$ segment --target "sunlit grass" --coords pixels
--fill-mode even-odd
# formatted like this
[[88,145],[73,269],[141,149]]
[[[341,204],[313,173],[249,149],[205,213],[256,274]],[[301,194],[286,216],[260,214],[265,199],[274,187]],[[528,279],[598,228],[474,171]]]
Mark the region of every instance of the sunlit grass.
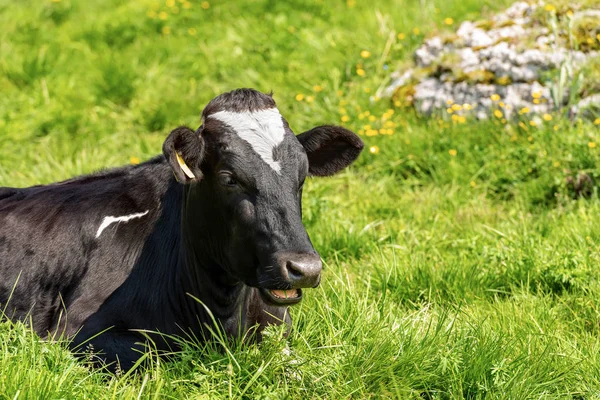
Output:
[[262,346],[218,345],[206,348],[189,342],[174,360],[154,362],[131,375],[115,377],[88,369],[60,344],[43,342],[22,324],[0,323],[0,395],[4,398],[351,398],[590,398],[599,393],[600,263],[600,203],[597,194],[600,131],[595,123],[571,122],[552,114],[533,126],[525,111],[520,124],[502,121],[502,115],[484,123],[453,118],[454,112],[428,121],[376,94],[391,72],[403,65],[426,33],[454,28],[463,20],[500,7],[507,2],[455,1],[307,1],[300,3],[253,1],[248,3],[183,1],[87,2],[61,0],[0,4],[0,185],[20,187],[59,180],[104,168],[142,161],[157,154],[169,130],[181,124],[198,125],[201,107],[217,94],[240,86],[272,91],[281,110],[297,133],[323,123],[339,123],[361,134],[367,148],[354,167],[331,179],[310,179],[305,188],[305,224],[326,265],[322,284],[292,310],[294,323],[290,339],[283,339],[281,329],[272,329]]

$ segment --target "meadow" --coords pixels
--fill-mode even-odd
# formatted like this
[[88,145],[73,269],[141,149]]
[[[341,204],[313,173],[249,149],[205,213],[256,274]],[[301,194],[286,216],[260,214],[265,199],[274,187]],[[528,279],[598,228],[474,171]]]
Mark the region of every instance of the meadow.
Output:
[[600,180],[600,130],[593,122],[570,120],[557,111],[541,124],[492,121],[456,121],[447,117],[422,118],[400,104],[373,96],[394,70],[402,68],[426,34],[455,29],[463,19],[474,19],[505,7],[508,0],[376,0],[230,1],[0,0],[0,186],[22,187],[56,181],[108,167],[138,163],[160,153],[162,142],[170,130],[182,124],[197,128],[202,107],[217,94],[242,86],[273,92],[279,108],[297,134],[323,122],[341,124],[361,134],[367,148],[352,168],[332,178],[308,180],[304,192],[304,223],[325,264],[323,283],[292,310],[293,329],[287,340],[279,328],[270,329],[262,345],[243,346],[222,342],[208,347],[189,342],[178,357],[117,376],[91,369],[72,355],[63,343],[42,341],[23,324],[0,321],[0,399],[290,398],[513,399],[600,398],[600,201],[594,181]]

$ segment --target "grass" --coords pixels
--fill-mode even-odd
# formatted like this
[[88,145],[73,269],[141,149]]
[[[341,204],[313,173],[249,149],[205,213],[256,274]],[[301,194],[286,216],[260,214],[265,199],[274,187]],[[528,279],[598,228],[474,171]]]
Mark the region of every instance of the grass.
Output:
[[[46,183],[156,155],[169,130],[181,124],[198,125],[201,107],[221,91],[250,86],[265,91],[274,90],[279,107],[297,133],[322,123],[340,123],[362,134],[368,148],[352,168],[334,178],[308,181],[305,191],[305,224],[326,265],[322,284],[293,309],[293,332],[286,341],[280,329],[270,329],[262,346],[184,344],[184,349],[175,360],[155,362],[130,374],[113,376],[86,368],[59,343],[41,341],[25,325],[0,322],[0,399],[70,398],[408,398],[597,398],[600,391],[600,251],[600,200],[597,193],[600,132],[595,124],[562,120],[558,114],[540,124],[504,125],[498,121],[455,123],[447,119],[425,120],[372,96],[391,71],[404,64],[426,33],[447,28],[444,18],[473,19],[508,4],[504,1],[306,1],[293,3],[272,1],[188,3],[94,1],[52,1],[0,2],[0,186],[23,186]],[[590,177],[587,190],[578,185],[578,176]]]

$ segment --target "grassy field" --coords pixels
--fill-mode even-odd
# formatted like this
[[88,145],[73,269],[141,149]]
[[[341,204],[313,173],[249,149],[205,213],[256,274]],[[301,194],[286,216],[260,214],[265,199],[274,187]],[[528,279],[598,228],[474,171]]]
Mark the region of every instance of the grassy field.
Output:
[[0,1],[0,186],[23,186],[46,183],[107,167],[139,162],[159,153],[166,134],[181,123],[197,128],[201,108],[218,93],[242,86],[273,92],[280,109],[297,133],[321,123],[340,123],[362,134],[368,148],[353,168],[331,179],[311,180],[305,188],[305,224],[326,265],[321,287],[306,293],[305,300],[292,310],[293,332],[286,341],[278,328],[270,330],[262,346],[225,345],[207,348],[188,342],[179,358],[117,377],[86,368],[59,343],[43,342],[22,324],[0,323],[0,399],[281,398],[508,398],[600,398],[600,202],[594,183],[577,184],[579,174],[599,180],[600,132],[592,123],[565,120],[558,112],[541,125],[502,124],[498,121],[454,123],[448,118],[426,120],[373,95],[392,70],[402,67],[426,34],[455,28],[461,20],[474,18],[505,6],[509,1],[369,0],[284,2],[271,0],[233,1],[22,1]]

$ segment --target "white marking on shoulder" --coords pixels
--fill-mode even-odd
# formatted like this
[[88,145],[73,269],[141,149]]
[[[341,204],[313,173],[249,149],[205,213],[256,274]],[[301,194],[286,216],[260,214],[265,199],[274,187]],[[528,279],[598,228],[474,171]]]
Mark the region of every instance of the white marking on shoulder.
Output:
[[127,222],[133,219],[140,218],[148,214],[149,210],[146,210],[145,212],[126,215],[117,217],[111,216],[105,216],[101,224],[98,229],[96,235],[97,239],[107,227],[114,223]]
[[279,174],[281,170],[280,162],[273,159],[273,151],[284,139],[285,135],[285,131],[281,114],[276,108],[271,108],[254,112],[240,112],[220,111],[208,116],[208,118],[214,118],[228,125],[233,128],[239,137],[249,143],[255,152],[274,170]]

